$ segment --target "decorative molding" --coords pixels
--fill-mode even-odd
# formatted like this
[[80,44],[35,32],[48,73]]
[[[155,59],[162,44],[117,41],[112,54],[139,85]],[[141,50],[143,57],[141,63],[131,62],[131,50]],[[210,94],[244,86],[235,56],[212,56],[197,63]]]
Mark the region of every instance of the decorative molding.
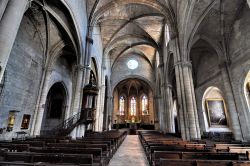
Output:
[[180,65],[182,67],[188,67],[192,68],[192,64],[191,61],[179,61],[175,63],[174,66],[176,66]]

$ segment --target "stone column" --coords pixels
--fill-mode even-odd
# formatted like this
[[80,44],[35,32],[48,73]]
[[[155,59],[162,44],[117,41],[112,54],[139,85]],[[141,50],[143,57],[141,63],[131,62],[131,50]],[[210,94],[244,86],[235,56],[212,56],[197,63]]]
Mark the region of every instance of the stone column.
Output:
[[199,124],[197,115],[196,102],[195,97],[193,93],[193,81],[191,77],[190,78],[191,68],[192,67],[191,64],[189,62],[186,62],[182,63],[182,64],[184,80],[184,90],[186,102],[186,106],[187,110],[186,110],[188,118],[188,120],[187,118],[189,126],[190,139],[200,139],[199,130]]
[[76,66],[77,76],[76,86],[75,89],[74,98],[72,110],[71,116],[72,116],[80,112],[81,110],[80,111],[81,107],[81,102],[82,104],[81,100],[82,86],[82,82],[83,76],[84,66],[80,65],[78,65]]
[[219,65],[220,67],[223,80],[225,92],[225,96],[226,98],[225,103],[228,107],[229,119],[230,128],[233,130],[233,133],[236,140],[242,140],[243,138],[240,122],[239,115],[237,111],[237,108],[236,103],[234,97],[233,89],[231,85],[231,74],[229,70],[229,67],[227,62],[224,62]]
[[[112,113],[111,114],[112,106],[112,97],[111,96],[107,96],[107,98],[106,103],[107,101],[106,108],[107,106],[106,111],[106,115],[105,116],[106,120],[105,123],[106,121],[105,125],[105,129],[108,130],[109,130],[109,124],[111,123],[111,119]],[[125,118],[126,120],[125,111],[124,113]]]
[[250,8],[250,0],[247,0],[247,2]]
[[9,0],[8,4],[6,8],[3,16],[0,22],[0,48],[1,52],[0,57],[0,82],[1,82],[7,63],[17,34],[24,13],[28,4],[29,0]]
[[155,96],[154,99],[154,103],[156,103],[155,111],[154,112],[154,118],[155,130],[160,130],[160,122],[161,118],[159,117],[160,113],[161,105],[160,107],[161,103],[161,97],[159,96]]
[[91,57],[91,47],[93,44],[93,39],[91,37],[87,37],[86,40],[86,52],[84,62],[85,68],[83,78],[84,84],[88,84],[89,83],[90,75],[91,67],[90,69]]
[[[112,129],[113,119],[114,105],[114,99],[111,95],[109,98],[109,107],[107,108],[109,108],[108,112],[110,119],[108,119],[108,123],[110,131]],[[126,111],[125,113],[125,118],[126,116]],[[126,99],[125,101],[127,101]]]
[[1,0],[0,3],[0,22],[3,15],[9,0]]
[[192,66],[190,62],[179,62],[175,64],[177,80],[176,79],[177,85],[178,100],[181,107],[179,110],[179,116],[181,124],[181,130],[183,139],[188,139],[186,140],[195,139],[200,139],[200,132],[198,118],[196,105],[196,101],[194,91],[192,73],[192,69],[191,71]]
[[53,69],[52,68],[48,68],[46,72],[45,79],[42,92],[40,100],[39,105],[37,112],[37,114],[34,120],[35,121],[34,124],[34,130],[32,135],[37,136],[35,135],[40,135],[40,131],[41,129],[42,123],[45,107],[47,96],[49,90],[49,86],[50,76],[53,71]]
[[166,130],[167,132],[172,133],[174,132],[174,122],[173,107],[173,103],[172,90],[172,86],[169,84],[167,84],[166,87],[166,128],[167,126]]
[[[77,76],[75,88],[74,93],[74,97],[72,102],[73,104],[71,112],[71,115],[69,116],[72,116],[80,112],[81,112],[81,104],[82,104],[81,100],[82,88],[82,84],[84,83],[82,83],[84,68],[84,66],[80,65],[76,65],[75,68],[76,73],[77,71]],[[75,138],[77,135],[77,126],[71,133],[72,138]]]
[[176,81],[177,91],[177,95],[179,106],[180,106],[178,110],[178,116],[180,124],[180,126],[179,126],[182,137],[182,139],[187,140],[185,139],[189,138],[189,131],[186,129],[188,125],[186,120],[187,118],[184,110],[186,109],[185,106],[185,97],[183,93],[182,92],[184,88],[183,87],[183,75],[182,71],[181,66],[176,63],[175,66]]

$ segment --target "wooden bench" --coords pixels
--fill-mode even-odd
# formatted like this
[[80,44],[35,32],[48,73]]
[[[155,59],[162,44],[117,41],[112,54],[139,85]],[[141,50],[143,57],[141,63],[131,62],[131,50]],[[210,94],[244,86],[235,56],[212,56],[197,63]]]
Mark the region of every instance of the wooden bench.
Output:
[[76,143],[49,143],[48,142],[47,147],[51,147],[55,148],[60,147],[77,148],[101,148],[102,150],[103,155],[107,157],[110,157],[110,153],[111,153],[108,148],[108,145],[106,144],[92,144]]
[[242,154],[234,153],[224,153],[206,152],[182,152],[164,151],[155,151],[152,157],[152,163],[158,164],[160,159],[186,159],[203,160],[238,160],[242,157],[239,156]]
[[240,144],[215,144],[214,147],[217,152],[224,151],[224,152],[228,151],[228,148],[231,147],[238,147],[243,145]]
[[155,166],[248,166],[250,165],[250,161],[240,161],[222,160],[181,160],[175,159],[177,160],[169,159],[160,159],[160,164]]
[[101,165],[107,165],[109,161],[108,158],[104,157],[102,154],[102,149],[100,148],[68,148],[60,147],[58,148],[49,147],[45,148],[31,148],[30,150],[31,152],[40,153],[49,153],[66,154],[92,154],[93,156],[93,163],[95,163]]
[[91,154],[65,154],[47,153],[42,153],[24,152],[7,152],[5,155],[4,161],[13,162],[19,162],[34,163],[38,162],[55,163],[59,163],[80,164],[93,164],[93,155]]
[[3,144],[4,143],[0,144],[1,149],[2,148],[5,148],[9,150],[7,151],[14,152],[18,152],[29,151],[30,145],[28,144],[17,144],[11,143]]

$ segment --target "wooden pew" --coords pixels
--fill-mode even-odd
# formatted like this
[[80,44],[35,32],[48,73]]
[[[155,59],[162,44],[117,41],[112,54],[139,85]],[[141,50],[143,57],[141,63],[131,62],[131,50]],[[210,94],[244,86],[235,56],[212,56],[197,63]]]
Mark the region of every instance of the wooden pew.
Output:
[[66,148],[62,147],[56,148],[51,147],[47,147],[45,148],[32,148],[31,147],[30,152],[41,153],[48,153],[65,154],[92,154],[93,156],[93,163],[95,163],[99,165],[107,165],[109,161],[107,158],[103,157],[102,153],[102,149],[100,148]]
[[23,140],[25,141],[14,141],[10,143],[13,144],[28,144],[33,147],[44,147],[45,145],[45,141],[36,141],[38,140],[34,141],[27,141]]
[[108,145],[106,144],[92,144],[76,143],[49,143],[48,142],[47,147],[51,147],[55,148],[60,147],[77,148],[101,148],[102,150],[102,154],[106,157],[110,157],[110,152],[108,148]]
[[152,157],[152,163],[155,163],[155,165],[158,165],[159,161],[161,158],[168,159],[180,159],[201,160],[239,160],[241,155],[242,154],[234,153],[224,153],[206,152],[183,152],[165,151],[155,151]]
[[206,148],[206,144],[200,144],[189,143],[185,144],[185,149],[196,150],[205,150]]
[[14,152],[18,152],[29,151],[30,145],[28,144],[17,144],[11,143],[3,144],[4,143],[0,144],[1,149],[2,148],[5,148],[9,150],[7,151]]
[[222,160],[182,160],[164,159],[160,159],[160,161],[159,166],[248,166],[250,165],[250,161],[240,161]]
[[217,152],[221,152],[222,151],[227,152],[229,147],[239,147],[244,145],[238,144],[215,144],[214,147]]
[[175,159],[177,160],[169,159],[160,159],[159,165],[154,165],[157,166],[196,166],[196,161],[194,160],[179,160]]
[[250,147],[228,147],[228,152],[233,153],[245,153],[250,151]]
[[[1,162],[0,160],[0,165],[3,166],[75,166],[75,164],[53,164],[40,162],[36,163],[25,163],[9,162]],[[93,166],[90,164],[85,164],[81,165],[80,163],[80,166]]]
[[4,161],[13,162],[20,162],[33,163],[40,162],[64,164],[68,163],[69,164],[93,164],[93,155],[89,154],[65,154],[47,153],[42,153],[24,152],[7,152],[5,155]]

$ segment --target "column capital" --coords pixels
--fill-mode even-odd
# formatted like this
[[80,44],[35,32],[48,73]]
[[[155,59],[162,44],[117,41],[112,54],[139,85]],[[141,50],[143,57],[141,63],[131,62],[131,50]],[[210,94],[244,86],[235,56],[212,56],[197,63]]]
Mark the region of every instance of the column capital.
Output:
[[91,70],[91,67],[89,65],[85,65],[84,68],[88,70]]
[[162,87],[167,88],[172,88],[173,86],[169,83],[164,83],[160,86]]
[[161,99],[161,96],[155,96],[152,98],[157,99]]
[[52,67],[47,67],[47,72],[50,73],[54,71],[55,69]]
[[83,71],[84,70],[84,66],[80,64],[74,66],[75,68],[75,70],[79,71]]
[[192,68],[192,65],[191,61],[179,61],[175,63],[174,66],[176,66],[187,67]]

